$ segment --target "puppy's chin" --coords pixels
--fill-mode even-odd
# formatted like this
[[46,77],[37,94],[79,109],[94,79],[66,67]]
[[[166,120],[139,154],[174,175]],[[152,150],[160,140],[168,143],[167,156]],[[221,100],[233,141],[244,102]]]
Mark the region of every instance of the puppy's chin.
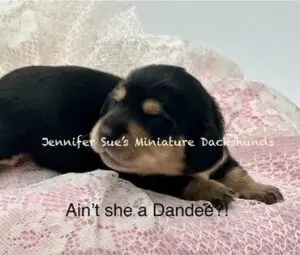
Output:
[[130,173],[134,173],[144,175],[159,174],[170,175],[172,176],[181,174],[184,168],[184,159],[182,156],[182,154],[177,151],[169,149],[157,147],[149,151],[142,151],[138,149],[135,149],[134,152],[129,155],[125,148],[124,149],[123,154],[121,151],[113,149],[106,149],[102,150],[99,154],[104,163],[111,168],[117,171]]
[[130,160],[124,160],[120,155],[109,149],[103,149],[99,154],[103,162],[109,167],[117,171],[124,172],[128,172],[128,173],[137,171],[134,166]]
[[138,166],[136,163],[135,164],[137,155],[136,156],[134,152],[131,148],[133,147],[127,147],[129,148],[123,147],[102,147],[100,151],[98,152],[103,162],[109,167],[117,171],[130,173],[134,173],[138,172]]
[[102,160],[107,166],[116,171],[130,173],[145,175],[157,174],[170,175],[172,176],[181,174],[185,167],[185,150],[184,146],[158,146],[154,145],[148,146],[136,146],[136,141],[141,138],[150,139],[150,136],[144,128],[135,123],[128,123],[128,133],[124,135],[125,139],[127,142],[126,146],[107,146],[103,147],[100,143],[101,139],[100,135],[101,121],[98,121],[94,127],[90,135],[92,148],[95,152],[99,154]]

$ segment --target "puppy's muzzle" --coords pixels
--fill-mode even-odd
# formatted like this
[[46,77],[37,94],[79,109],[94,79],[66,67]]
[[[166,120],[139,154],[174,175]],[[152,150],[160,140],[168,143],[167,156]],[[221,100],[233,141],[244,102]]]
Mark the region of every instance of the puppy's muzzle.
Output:
[[[135,144],[136,139],[144,138],[147,139],[151,139],[151,137],[145,129],[136,123],[130,121],[128,125],[119,129],[112,129],[104,124],[103,119],[100,119],[95,125],[90,135],[92,141],[92,148],[98,153],[105,164],[109,167],[117,171],[123,172],[145,174],[157,174],[176,175],[181,174],[185,166],[184,157],[185,159],[184,151],[184,147],[158,147],[154,145],[148,146],[136,147]],[[113,146],[115,145],[104,146],[103,140],[108,141],[107,139],[120,142],[121,146]],[[120,135],[125,138],[125,141],[120,139]],[[126,132],[124,134],[124,128]]]
[[106,125],[103,125],[102,123],[101,128],[100,126],[98,133],[99,131],[99,137],[100,139],[103,138],[108,142],[112,143],[116,141],[116,140],[120,138],[120,135],[116,132],[111,129],[113,128],[111,128]]

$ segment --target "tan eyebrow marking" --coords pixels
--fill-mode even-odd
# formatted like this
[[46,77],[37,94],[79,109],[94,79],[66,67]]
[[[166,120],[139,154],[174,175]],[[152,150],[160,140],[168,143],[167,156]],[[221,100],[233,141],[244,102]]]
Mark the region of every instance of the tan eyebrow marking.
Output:
[[114,100],[118,101],[118,102],[122,101],[125,97],[127,92],[125,87],[124,85],[120,85],[120,86],[116,88],[113,92],[113,96]]
[[146,99],[142,104],[143,111],[147,114],[154,115],[160,114],[162,109],[161,105],[157,100],[153,99]]

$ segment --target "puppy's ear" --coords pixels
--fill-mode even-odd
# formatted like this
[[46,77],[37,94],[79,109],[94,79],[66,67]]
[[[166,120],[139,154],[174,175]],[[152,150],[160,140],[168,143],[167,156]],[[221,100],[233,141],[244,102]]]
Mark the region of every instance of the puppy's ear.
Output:
[[221,113],[217,105],[213,104],[211,115],[204,121],[200,118],[195,121],[195,125],[190,137],[194,142],[194,146],[187,147],[186,154],[186,161],[188,169],[186,170],[188,174],[191,174],[211,169],[215,165],[222,160],[226,148],[223,143],[223,137],[224,133],[223,120]]

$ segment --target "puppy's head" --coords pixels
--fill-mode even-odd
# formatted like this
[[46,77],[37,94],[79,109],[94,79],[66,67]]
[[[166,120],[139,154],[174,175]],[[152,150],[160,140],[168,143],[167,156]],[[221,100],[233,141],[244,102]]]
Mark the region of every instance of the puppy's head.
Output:
[[124,79],[108,97],[101,111],[100,118],[91,132],[92,147],[101,157],[105,164],[116,171],[145,174],[155,174],[178,175],[184,173],[192,173],[205,170],[214,164],[220,157],[223,149],[219,148],[213,150],[211,146],[204,148],[201,144],[201,137],[212,139],[222,139],[223,128],[220,114],[212,98],[195,78],[179,67],[163,65],[152,65],[135,70]]

